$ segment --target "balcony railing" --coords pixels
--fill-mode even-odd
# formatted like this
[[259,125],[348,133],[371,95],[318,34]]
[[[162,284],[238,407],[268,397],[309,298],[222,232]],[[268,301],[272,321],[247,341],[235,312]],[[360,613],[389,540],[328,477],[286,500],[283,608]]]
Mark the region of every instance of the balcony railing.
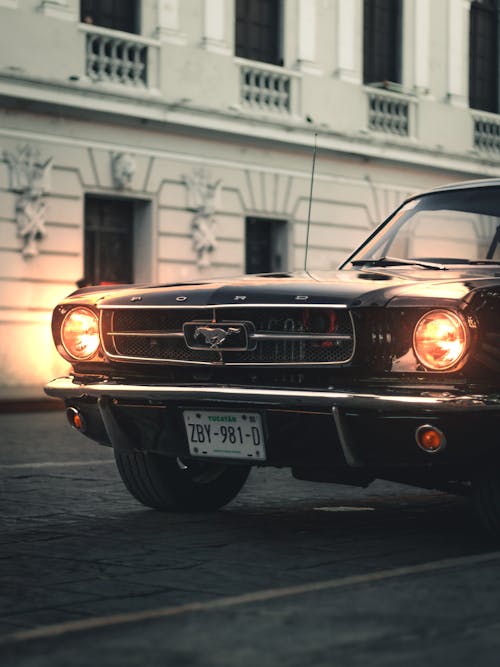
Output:
[[395,135],[403,137],[407,137],[412,135],[412,118],[415,108],[415,101],[409,97],[402,94],[379,90],[367,89],[368,107],[368,128],[373,131]]
[[95,82],[104,82],[141,88],[151,88],[156,82],[152,80],[152,58],[157,58],[157,42],[141,36],[94,26],[89,27],[82,24],[81,28],[85,33],[85,71],[88,78]]
[[236,59],[240,69],[240,102],[243,108],[266,113],[270,113],[285,116],[296,113],[298,105],[298,84],[300,80],[300,73],[287,70],[277,66],[240,59]]
[[500,152],[500,117],[496,114],[491,114],[483,113],[479,114],[473,113],[474,133],[474,148],[482,152],[491,154],[497,156]]

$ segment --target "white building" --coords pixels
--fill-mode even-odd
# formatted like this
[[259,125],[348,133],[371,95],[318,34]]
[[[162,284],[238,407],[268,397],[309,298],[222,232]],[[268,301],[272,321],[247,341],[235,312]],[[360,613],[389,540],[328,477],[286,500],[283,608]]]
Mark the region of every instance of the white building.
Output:
[[41,385],[49,378],[67,371],[52,348],[49,323],[52,306],[79,283],[172,281],[273,270],[290,270],[303,267],[312,151],[315,133],[318,145],[308,265],[333,268],[406,194],[450,181],[500,173],[497,0],[85,0],[0,0],[0,383],[4,385]]

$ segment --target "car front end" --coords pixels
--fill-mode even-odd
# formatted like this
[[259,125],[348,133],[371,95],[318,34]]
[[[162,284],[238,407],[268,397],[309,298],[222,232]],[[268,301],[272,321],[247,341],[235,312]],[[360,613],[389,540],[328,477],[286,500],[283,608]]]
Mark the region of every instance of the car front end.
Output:
[[[380,240],[376,234],[338,272],[247,276],[242,279],[144,287],[88,288],[76,292],[55,308],[52,327],[57,350],[74,366],[72,375],[49,382],[45,392],[65,400],[69,424],[95,441],[114,448],[119,469],[129,490],[143,503],[166,510],[216,508],[232,498],[246,478],[250,466],[287,466],[298,479],[365,485],[378,478],[465,493],[500,463],[495,434],[500,422],[499,275],[493,258],[471,264],[439,261],[442,257],[396,258],[371,252]],[[394,226],[421,205],[428,212],[442,209],[413,200],[393,216]],[[216,472],[222,470],[228,491],[219,493]]]

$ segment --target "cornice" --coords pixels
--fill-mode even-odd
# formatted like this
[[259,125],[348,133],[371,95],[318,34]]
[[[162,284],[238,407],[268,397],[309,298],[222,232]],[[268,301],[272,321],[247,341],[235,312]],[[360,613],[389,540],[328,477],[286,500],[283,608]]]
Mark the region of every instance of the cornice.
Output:
[[466,153],[456,153],[423,145],[415,139],[385,136],[364,130],[354,133],[341,133],[326,125],[316,125],[308,123],[299,117],[277,118],[267,115],[258,116],[237,106],[226,109],[201,107],[190,104],[183,100],[167,100],[154,90],[124,91],[121,86],[101,85],[82,80],[64,82],[31,77],[0,71],[0,101],[23,105],[29,103],[49,114],[67,111],[79,111],[98,122],[105,122],[106,118],[161,126],[239,138],[245,142],[252,141],[259,144],[284,144],[291,148],[311,148],[314,143],[314,134],[318,135],[322,153],[332,152],[374,160],[386,161],[474,175],[499,175],[500,161],[483,156],[472,150]]

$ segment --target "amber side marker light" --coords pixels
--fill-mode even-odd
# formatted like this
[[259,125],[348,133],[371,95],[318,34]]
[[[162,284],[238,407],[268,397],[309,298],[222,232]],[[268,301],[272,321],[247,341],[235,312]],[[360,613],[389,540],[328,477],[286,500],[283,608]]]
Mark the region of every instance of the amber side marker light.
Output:
[[415,438],[418,445],[422,450],[428,453],[436,453],[442,450],[446,445],[446,438],[443,432],[434,426],[425,424],[427,425],[422,425],[417,428],[415,434]]
[[81,432],[85,432],[86,428],[86,424],[85,420],[83,416],[77,409],[73,407],[69,407],[66,411],[66,416],[70,426],[76,430]]

